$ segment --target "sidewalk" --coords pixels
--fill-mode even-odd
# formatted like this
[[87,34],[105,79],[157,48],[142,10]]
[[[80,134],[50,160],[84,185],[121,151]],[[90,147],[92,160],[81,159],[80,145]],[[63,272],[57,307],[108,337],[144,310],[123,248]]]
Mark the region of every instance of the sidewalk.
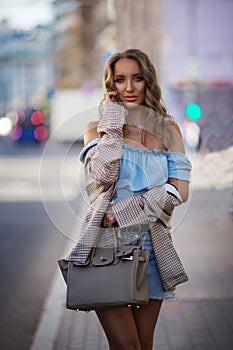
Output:
[[[221,184],[218,190],[213,184],[208,188],[203,186],[200,190],[196,183],[202,183],[200,178],[193,182],[194,190],[189,203],[185,204],[182,210],[178,207],[175,222],[175,229],[173,233],[175,246],[190,277],[190,281],[178,287],[176,301],[165,301],[163,305],[156,330],[154,350],[233,350],[233,264],[232,249],[233,245],[232,222],[232,214],[231,210],[233,202],[232,189]],[[70,311],[65,309],[65,285],[58,273],[44,312],[32,350],[107,350],[108,348],[105,337],[94,312],[87,313]],[[196,167],[195,171],[197,174],[200,168]]]
[[[216,300],[206,300],[165,302],[161,312],[156,331],[154,349],[159,350],[189,350],[193,349],[204,350],[232,350],[233,346],[233,322],[232,318],[233,306],[233,297],[232,299]],[[83,313],[77,313],[67,310],[63,314],[57,336],[52,349],[55,350],[107,350],[108,348],[105,337],[96,317],[94,311],[87,314]]]

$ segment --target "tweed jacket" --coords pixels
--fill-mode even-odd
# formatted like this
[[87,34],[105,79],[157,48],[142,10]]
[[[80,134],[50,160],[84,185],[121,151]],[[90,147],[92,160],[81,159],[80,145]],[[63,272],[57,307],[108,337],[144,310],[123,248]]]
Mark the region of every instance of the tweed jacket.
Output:
[[[115,215],[119,227],[123,228],[134,225],[149,224],[155,256],[163,285],[165,291],[174,290],[175,286],[188,280],[188,277],[173,245],[170,230],[170,221],[174,207],[182,203],[173,195],[168,192],[164,186],[156,187],[148,191],[141,196],[126,198],[114,203],[111,202],[116,186],[121,158],[123,154],[123,128],[127,111],[123,106],[117,103],[110,102],[100,108],[100,116],[98,126],[98,132],[101,137],[100,142],[89,149],[86,153],[84,162],[86,190],[90,200],[90,206],[82,224],[80,237],[68,256],[67,260],[75,260],[82,264],[86,263],[93,247],[102,231],[101,225],[106,211],[110,204]],[[106,240],[103,244],[108,245],[112,238],[108,237],[106,228],[105,232]]]

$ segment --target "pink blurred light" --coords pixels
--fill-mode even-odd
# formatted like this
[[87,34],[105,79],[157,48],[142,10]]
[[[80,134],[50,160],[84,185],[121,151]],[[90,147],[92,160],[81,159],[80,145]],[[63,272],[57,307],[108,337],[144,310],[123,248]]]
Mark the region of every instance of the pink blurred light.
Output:
[[23,110],[19,110],[17,113],[18,117],[18,124],[22,124],[25,120],[25,114]]
[[44,119],[44,115],[43,111],[39,110],[38,110],[34,112],[33,112],[31,116],[31,121],[33,125],[39,125],[43,123]]
[[23,130],[21,126],[17,125],[12,129],[10,136],[13,140],[17,140],[18,139],[22,136]]
[[38,125],[34,131],[34,136],[36,140],[41,141],[45,139],[48,135],[48,130],[46,126],[42,125],[39,126]]

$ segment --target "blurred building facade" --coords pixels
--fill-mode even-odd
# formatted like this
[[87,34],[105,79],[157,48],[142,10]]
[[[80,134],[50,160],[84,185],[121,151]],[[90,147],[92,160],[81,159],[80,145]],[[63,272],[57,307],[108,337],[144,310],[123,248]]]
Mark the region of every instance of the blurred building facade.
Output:
[[123,50],[130,47],[135,48],[139,48],[147,53],[158,71],[158,75],[160,75],[162,64],[162,57],[164,41],[164,0],[146,0],[142,1],[124,0],[117,0],[115,3],[116,16],[117,20],[116,22],[117,34],[117,45],[118,49]]
[[203,150],[216,151],[223,150],[233,145],[232,135],[233,131],[233,52],[233,28],[232,23],[233,1],[223,0],[181,0],[177,1],[169,0],[164,0],[164,41],[162,77],[166,90],[166,100],[170,112],[175,118],[183,130],[188,129],[194,129],[191,139],[199,126],[200,138],[198,144]]
[[173,84],[187,80],[198,80],[205,83],[224,82],[233,83],[233,43],[232,39],[233,35],[232,17],[233,9],[233,1],[225,0],[180,0],[176,1],[170,0],[164,0],[164,36],[165,42],[163,56],[163,78],[166,84]]
[[0,25],[0,112],[0,116],[2,116],[11,109],[26,108],[31,107],[33,103],[37,104],[39,98],[43,98],[42,94],[50,84],[53,84],[54,71],[53,56],[52,30],[50,26],[43,26],[39,25],[31,30],[27,31],[20,30],[16,30],[9,28],[5,20]]
[[186,111],[187,104],[194,103],[203,105],[200,126],[209,123],[209,118],[221,119],[220,106],[225,106],[224,118],[231,119],[233,108],[233,49],[231,17],[233,10],[233,1],[225,0],[146,0],[142,1],[128,0],[53,0],[54,22],[49,28],[39,26],[28,32],[8,31],[4,22],[0,28],[0,112],[5,114],[5,109],[9,107],[9,101],[20,99],[29,103],[33,98],[38,87],[54,83],[56,87],[54,115],[54,128],[79,110],[98,103],[102,90],[102,73],[105,62],[113,52],[131,47],[136,47],[143,50],[149,55],[157,70],[160,83],[170,112],[181,126],[187,118]]
[[57,87],[78,87],[88,80],[98,81],[104,64],[109,55],[118,50],[122,50],[131,47],[136,47],[143,50],[148,54],[155,65],[163,84],[176,84],[182,81],[193,79],[208,82],[223,80],[233,82],[233,46],[232,41],[233,29],[231,23],[231,14],[233,10],[233,2],[228,0],[146,0],[142,1],[128,0],[54,0],[55,26],[56,30],[55,41],[56,45]]
[[103,66],[109,56],[117,50],[122,50],[129,47],[137,47],[147,52],[158,70],[160,80],[163,85],[179,84],[188,80],[198,80],[205,83],[220,82],[233,82],[233,53],[231,15],[233,8],[233,2],[228,0],[146,0],[142,1],[128,0],[54,0],[53,4],[55,21],[53,25],[46,27],[38,26],[30,31],[26,32],[9,29],[4,21],[0,24],[0,41],[1,45],[0,56],[0,85],[2,100],[6,100],[18,95],[24,99],[29,100],[37,86],[54,79],[57,88],[79,88],[90,81],[100,86]]
[[162,32],[163,28],[163,4],[164,0],[147,0],[143,1],[125,0],[54,0],[56,36],[56,59],[57,69],[56,84],[58,88],[71,88],[80,87],[89,81],[98,84],[101,82],[103,66],[108,57],[117,50],[121,50],[131,47],[136,47],[141,49],[148,53],[154,63],[160,70],[163,38]]
[[90,81],[94,84],[101,84],[101,59],[104,49],[101,45],[101,35],[110,22],[108,14],[107,0],[56,0],[53,2],[55,17],[55,51],[56,77],[55,79],[57,88],[79,88]]

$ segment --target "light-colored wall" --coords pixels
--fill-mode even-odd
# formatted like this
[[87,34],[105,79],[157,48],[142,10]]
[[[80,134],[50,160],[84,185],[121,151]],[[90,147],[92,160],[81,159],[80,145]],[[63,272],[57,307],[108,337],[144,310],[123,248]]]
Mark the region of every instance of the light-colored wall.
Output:
[[162,76],[164,81],[169,84],[188,79],[196,78],[205,83],[211,83],[217,81],[226,81],[233,82],[233,27],[232,23],[233,1],[225,0],[164,0],[164,39]]

